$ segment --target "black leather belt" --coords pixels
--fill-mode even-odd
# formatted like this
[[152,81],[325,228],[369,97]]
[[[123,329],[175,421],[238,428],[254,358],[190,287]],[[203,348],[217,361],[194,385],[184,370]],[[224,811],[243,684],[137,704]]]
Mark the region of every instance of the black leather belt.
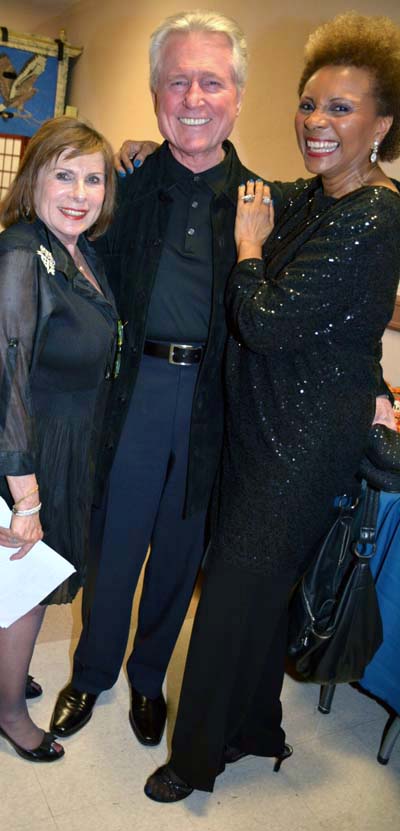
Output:
[[167,359],[170,364],[179,365],[191,365],[200,363],[204,349],[202,346],[195,346],[184,344],[169,343],[164,343],[152,341],[145,341],[143,353],[155,357]]

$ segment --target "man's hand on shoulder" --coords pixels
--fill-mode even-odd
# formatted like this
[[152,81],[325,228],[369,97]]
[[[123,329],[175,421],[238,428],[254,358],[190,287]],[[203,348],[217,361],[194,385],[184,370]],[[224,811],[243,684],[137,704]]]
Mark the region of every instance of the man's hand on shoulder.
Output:
[[125,140],[120,148],[114,156],[114,166],[119,176],[124,177],[128,174],[132,174],[135,168],[140,167],[146,158],[153,153],[159,146],[157,142],[142,140],[143,141],[129,140]]

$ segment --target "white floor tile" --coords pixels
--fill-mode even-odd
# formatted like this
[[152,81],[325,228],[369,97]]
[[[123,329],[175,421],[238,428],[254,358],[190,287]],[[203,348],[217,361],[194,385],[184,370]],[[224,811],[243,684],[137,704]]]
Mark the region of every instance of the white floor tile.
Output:
[[[48,831],[212,831],[370,831],[387,831],[388,827],[397,828],[400,811],[400,740],[387,767],[381,767],[376,760],[376,755],[387,716],[383,708],[348,685],[337,687],[330,716],[324,716],[317,711],[319,688],[315,685],[298,683],[287,676],[283,692],[284,726],[295,751],[278,775],[272,772],[272,761],[251,757],[228,767],[218,780],[213,795],[195,792],[188,799],[174,805],[163,806],[148,800],[142,791],[147,775],[167,759],[192,621],[188,619],[184,626],[170,666],[166,683],[168,702],[168,729],[159,748],[145,748],[137,742],[128,723],[129,691],[125,673],[121,674],[115,687],[100,697],[91,720],[83,730],[64,742],[66,757],[55,765],[35,765],[21,760],[0,738],[0,828],[6,831],[27,831],[40,825]],[[30,703],[31,712],[39,725],[47,726],[59,689],[68,681],[75,642],[69,640],[71,633],[77,638],[79,631],[78,606],[72,612],[51,608],[32,663],[32,671],[45,688],[43,697]]]
[[[37,779],[33,785],[31,768],[44,767],[48,770],[52,765],[41,765],[16,758],[17,766],[13,764],[14,760],[9,759],[8,754],[2,752],[0,759],[0,827],[6,831],[19,831],[23,829],[43,827],[54,829],[53,818],[44,793]],[[53,764],[61,765],[62,761]],[[13,776],[8,774],[13,770]]]

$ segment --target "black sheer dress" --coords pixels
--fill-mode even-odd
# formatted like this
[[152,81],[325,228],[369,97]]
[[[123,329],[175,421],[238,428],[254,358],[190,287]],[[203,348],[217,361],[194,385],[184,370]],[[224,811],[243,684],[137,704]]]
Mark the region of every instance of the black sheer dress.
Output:
[[64,604],[73,598],[84,580],[97,449],[105,403],[112,373],[117,327],[117,313],[103,270],[85,239],[79,239],[79,246],[96,276],[102,291],[98,292],[77,269],[67,250],[39,219],[33,223],[19,222],[0,234],[0,493],[11,506],[12,501],[5,476],[35,473],[40,487],[41,517],[45,541],[75,566],[77,571],[43,602]]

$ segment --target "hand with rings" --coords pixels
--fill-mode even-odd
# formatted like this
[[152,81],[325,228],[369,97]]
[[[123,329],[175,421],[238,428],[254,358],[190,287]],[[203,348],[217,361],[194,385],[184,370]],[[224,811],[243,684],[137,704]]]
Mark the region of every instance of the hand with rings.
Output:
[[245,185],[240,185],[238,189],[238,199],[235,230],[235,238],[238,254],[238,261],[248,258],[261,258],[263,245],[272,231],[274,224],[274,211],[269,186],[259,179],[255,181],[249,179]]
[[[255,194],[248,193],[241,196],[242,201],[245,203],[254,202],[255,198]],[[261,202],[262,200],[262,204],[267,205],[271,204],[272,201],[270,196],[263,196]]]

